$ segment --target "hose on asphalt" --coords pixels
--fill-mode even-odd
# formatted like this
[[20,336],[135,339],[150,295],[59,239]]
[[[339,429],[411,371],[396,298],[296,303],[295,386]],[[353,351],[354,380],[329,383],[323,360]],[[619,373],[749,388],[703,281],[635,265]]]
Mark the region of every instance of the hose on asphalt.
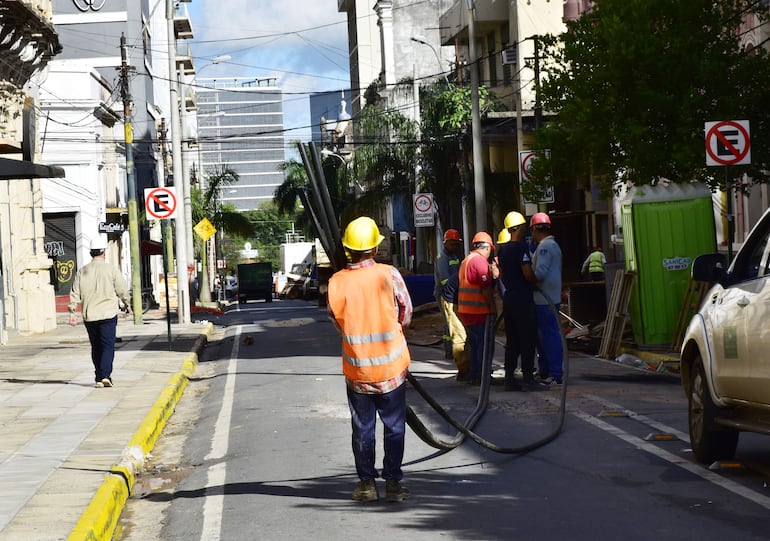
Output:
[[[569,367],[569,359],[566,340],[561,324],[558,326],[562,347],[562,363],[563,373],[559,404],[558,422],[552,431],[544,437],[526,445],[511,447],[505,447],[490,441],[473,431],[476,425],[486,411],[489,401],[489,390],[492,379],[492,360],[494,351],[495,331],[501,319],[496,322],[491,314],[486,318],[485,325],[481,384],[478,398],[474,409],[463,424],[453,417],[428,393],[411,372],[407,372],[407,379],[414,388],[441,417],[459,432],[450,440],[444,440],[435,435],[419,418],[411,406],[407,406],[406,420],[408,425],[422,441],[435,448],[445,451],[451,450],[461,445],[466,437],[472,440],[482,447],[501,454],[520,454],[529,452],[545,445],[557,438],[564,426],[566,410],[566,397]],[[548,304],[558,324],[559,315],[555,305]]]

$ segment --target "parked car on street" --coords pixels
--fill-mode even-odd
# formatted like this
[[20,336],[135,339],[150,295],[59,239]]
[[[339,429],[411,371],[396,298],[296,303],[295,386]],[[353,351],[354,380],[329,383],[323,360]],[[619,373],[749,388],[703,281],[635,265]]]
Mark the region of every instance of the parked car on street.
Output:
[[238,281],[236,277],[228,274],[225,278],[225,299],[229,301],[233,301],[237,300],[238,292]]
[[689,402],[689,429],[692,449],[696,459],[704,463],[732,458],[736,450],[740,431],[750,431],[770,435],[770,209],[768,209],[753,229],[730,265],[722,254],[700,255],[692,264],[692,278],[696,280],[715,284],[707,293],[699,310],[692,318],[685,335],[681,352],[681,373],[683,386]]

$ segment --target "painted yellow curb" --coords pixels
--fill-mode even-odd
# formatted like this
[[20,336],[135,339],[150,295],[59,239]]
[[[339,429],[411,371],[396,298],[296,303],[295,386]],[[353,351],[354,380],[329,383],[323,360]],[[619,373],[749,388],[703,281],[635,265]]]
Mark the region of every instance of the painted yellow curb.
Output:
[[129,494],[128,486],[120,476],[109,475],[102,484],[89,505],[68,537],[68,541],[78,540],[91,541],[98,541],[111,539],[117,525],[118,520]]
[[[68,537],[68,541],[106,541],[112,539],[121,513],[133,487],[138,466],[130,463],[120,463],[112,466],[110,474],[106,478]],[[129,442],[127,449],[140,447],[143,458],[151,451],[166,424],[195,370],[198,360],[197,354],[193,352],[184,359],[182,369],[173,375]],[[214,324],[208,323],[193,347],[194,351],[199,351],[210,337]]]

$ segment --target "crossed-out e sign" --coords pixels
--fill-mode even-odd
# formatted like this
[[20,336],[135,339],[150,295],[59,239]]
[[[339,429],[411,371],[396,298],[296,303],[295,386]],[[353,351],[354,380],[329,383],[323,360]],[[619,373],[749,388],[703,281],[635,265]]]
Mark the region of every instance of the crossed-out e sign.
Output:
[[730,121],[705,122],[706,166],[746,165],[751,163],[750,146],[751,148],[749,120],[728,120]]
[[145,202],[145,208],[148,219],[170,219],[176,217],[177,203],[175,188],[171,187],[159,187],[157,188],[146,188],[144,192]]

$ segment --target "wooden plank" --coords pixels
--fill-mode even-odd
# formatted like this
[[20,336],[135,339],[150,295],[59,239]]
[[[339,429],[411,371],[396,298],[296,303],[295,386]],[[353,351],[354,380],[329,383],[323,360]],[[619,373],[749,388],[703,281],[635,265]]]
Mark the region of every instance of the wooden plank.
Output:
[[635,278],[635,273],[631,271],[618,271],[615,276],[608,309],[608,314],[599,350],[599,356],[606,359],[614,358],[622,342],[624,333],[628,322],[628,308]]

